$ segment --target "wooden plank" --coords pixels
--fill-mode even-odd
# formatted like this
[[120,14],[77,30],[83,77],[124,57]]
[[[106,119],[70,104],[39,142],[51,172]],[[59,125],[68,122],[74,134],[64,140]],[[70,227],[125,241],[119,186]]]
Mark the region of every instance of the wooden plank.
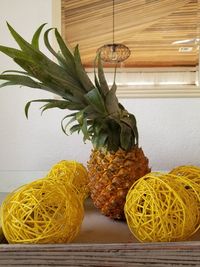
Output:
[[0,245],[0,266],[74,266],[108,266],[112,267],[119,266],[146,266],[150,267],[157,266],[155,267],[170,266],[200,266],[200,241],[194,242],[161,243],[148,243],[140,244],[142,243],[118,244],[83,244],[49,245]]

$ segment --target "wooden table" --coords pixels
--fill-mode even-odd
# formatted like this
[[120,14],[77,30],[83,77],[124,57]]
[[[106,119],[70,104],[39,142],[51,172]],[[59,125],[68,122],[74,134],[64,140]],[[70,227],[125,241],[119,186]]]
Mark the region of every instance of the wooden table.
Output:
[[[125,222],[114,221],[102,215],[94,207],[91,201],[87,201],[85,207],[85,216],[80,234],[74,242],[70,244],[27,245],[20,245],[0,244],[0,266],[58,266],[72,266],[70,267],[83,266],[88,267],[96,266],[100,267],[105,266],[113,267],[118,266],[144,266],[148,267],[177,266],[200,266],[200,240],[198,232],[190,241],[184,242],[156,243],[141,243],[137,242],[130,232]],[[0,202],[5,196],[5,194],[0,193]]]

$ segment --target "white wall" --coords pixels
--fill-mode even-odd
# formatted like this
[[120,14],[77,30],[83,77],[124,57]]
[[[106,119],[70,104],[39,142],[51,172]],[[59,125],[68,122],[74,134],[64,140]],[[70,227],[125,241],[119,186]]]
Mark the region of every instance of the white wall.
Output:
[[[54,97],[50,94],[37,90],[27,88],[9,87],[0,89],[0,191],[10,191],[22,184],[45,175],[52,165],[62,159],[74,159],[86,164],[91,148],[91,144],[83,144],[82,140],[82,136],[75,135],[66,137],[62,132],[60,126],[60,121],[67,112],[57,110],[47,111],[41,118],[37,103],[30,110],[29,120],[26,119],[24,113],[24,106],[28,100]],[[123,99],[121,101],[129,111],[134,113],[137,117],[140,134],[140,143],[149,159],[153,170],[168,170],[178,165],[185,164],[193,164],[200,165],[200,99]],[[0,44],[11,46],[15,45],[8,32],[5,21],[9,21],[10,24],[28,40],[30,40],[33,33],[40,24],[47,22],[51,28],[52,20],[51,0],[0,0]],[[7,69],[12,69],[17,67],[5,56],[0,53],[0,72]]]

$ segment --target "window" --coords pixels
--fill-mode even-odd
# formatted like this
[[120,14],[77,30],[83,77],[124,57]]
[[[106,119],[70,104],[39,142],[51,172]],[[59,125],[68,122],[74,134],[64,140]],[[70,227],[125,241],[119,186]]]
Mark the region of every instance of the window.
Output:
[[[117,80],[118,88],[117,93],[119,97],[200,97],[199,55],[199,23],[198,19],[199,5],[199,0],[195,0],[191,1],[187,0],[158,0],[145,1],[129,0],[119,1],[115,0],[115,38],[116,42],[123,43],[130,48],[131,52],[130,58],[118,66],[117,73]],[[112,42],[112,1],[94,1],[90,0],[86,1],[76,0],[72,1],[58,0],[53,0],[53,11],[54,25],[59,28],[65,41],[72,47],[79,43],[82,60],[92,80],[93,72],[93,64],[96,51],[100,46]],[[107,64],[104,67],[109,84],[113,82],[113,66]]]

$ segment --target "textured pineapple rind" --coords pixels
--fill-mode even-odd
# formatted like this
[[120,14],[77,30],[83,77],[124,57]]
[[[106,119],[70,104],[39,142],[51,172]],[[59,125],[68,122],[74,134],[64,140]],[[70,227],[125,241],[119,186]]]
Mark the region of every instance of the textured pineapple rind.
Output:
[[129,189],[136,180],[143,176],[152,170],[148,167],[148,160],[144,154],[142,148],[136,147],[129,151],[122,150],[121,148],[115,152],[111,152],[103,150],[93,150],[91,154],[90,159],[88,162],[89,182],[91,197],[93,201],[95,206],[100,209],[101,213],[113,219],[125,219],[124,212],[124,207],[127,193]]

